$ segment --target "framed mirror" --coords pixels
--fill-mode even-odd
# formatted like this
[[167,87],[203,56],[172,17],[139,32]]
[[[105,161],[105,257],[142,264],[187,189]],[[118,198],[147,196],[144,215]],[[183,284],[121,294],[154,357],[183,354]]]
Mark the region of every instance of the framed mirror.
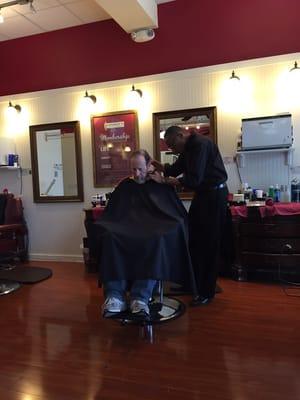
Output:
[[[173,125],[179,126],[191,132],[195,132],[207,136],[217,144],[217,116],[216,107],[207,107],[205,108],[201,108],[181,110],[161,112],[153,114],[153,127],[154,149],[154,155],[155,159],[163,163],[168,163],[173,164],[179,155],[173,153],[166,145],[164,141],[164,134],[167,128]],[[193,196],[193,193],[186,189],[184,189],[178,193],[180,198],[184,200],[191,200]]]
[[78,120],[69,122],[53,123],[29,126],[30,137],[32,168],[33,190],[34,202],[39,203],[62,202],[83,202],[83,196],[82,162],[81,155],[80,128]]

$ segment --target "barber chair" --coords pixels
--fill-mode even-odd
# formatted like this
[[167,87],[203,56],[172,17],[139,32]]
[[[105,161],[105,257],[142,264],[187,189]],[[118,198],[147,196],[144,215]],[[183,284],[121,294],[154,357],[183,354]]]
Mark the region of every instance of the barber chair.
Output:
[[[20,198],[15,198],[13,194],[0,194],[0,269],[9,270],[15,268],[15,260],[18,259],[25,261],[28,255],[28,232],[25,220],[24,219],[22,202]],[[18,282],[11,282],[7,280],[0,280],[0,295],[7,294],[16,290],[21,286]]]
[[143,319],[137,318],[132,314],[126,311],[117,314],[106,319],[112,319],[118,321],[122,326],[131,325],[137,325],[139,328],[139,336],[152,344],[154,343],[154,333],[153,326],[157,324],[161,324],[180,317],[185,311],[186,307],[184,303],[177,299],[164,296],[163,291],[163,282],[159,280],[157,286],[154,290],[154,293],[149,305],[150,313],[150,318],[145,320]]
[[[184,313],[186,308],[184,303],[179,300],[172,297],[164,296],[163,289],[163,281],[158,281],[149,305],[150,313],[150,318],[146,320],[141,320],[140,318],[136,318],[128,311],[117,313],[107,318],[119,322],[122,326],[131,325],[135,325],[139,327],[139,336],[150,343],[154,343],[154,325],[165,323],[173,319],[180,317]],[[96,220],[100,218],[104,210],[104,207],[98,207],[89,210],[85,210],[85,226],[87,234],[86,244],[88,248],[89,255],[88,256],[89,272],[96,272],[97,270],[96,264],[97,250],[90,245],[93,232],[93,225]],[[91,271],[90,265],[92,259],[94,263],[94,267]],[[98,287],[102,287],[102,282],[98,279]]]

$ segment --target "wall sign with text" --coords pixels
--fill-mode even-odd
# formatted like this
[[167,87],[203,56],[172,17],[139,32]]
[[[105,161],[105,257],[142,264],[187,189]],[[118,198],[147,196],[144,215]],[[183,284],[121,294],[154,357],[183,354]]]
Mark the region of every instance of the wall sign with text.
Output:
[[92,128],[93,161],[94,169],[94,187],[110,187],[115,185],[122,179],[131,174],[130,165],[130,156],[133,151],[137,150],[139,145],[138,132],[138,120],[136,111],[124,111],[120,112],[102,114],[99,116],[93,116],[91,120]]

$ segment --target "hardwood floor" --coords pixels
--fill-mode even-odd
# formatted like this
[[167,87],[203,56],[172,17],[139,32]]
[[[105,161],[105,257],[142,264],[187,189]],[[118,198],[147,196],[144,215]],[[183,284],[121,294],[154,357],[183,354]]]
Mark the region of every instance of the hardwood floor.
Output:
[[[104,320],[100,317],[100,306],[103,299],[94,274],[86,274],[82,264],[68,263],[35,262],[30,264],[53,268],[53,278],[33,285],[25,285],[13,294],[0,297],[1,318],[0,323],[1,346],[0,351],[0,398],[4,400],[90,400],[94,399],[119,400],[189,399],[194,400],[291,400],[300,398],[300,297],[287,296],[279,285],[252,283],[238,283],[231,280],[220,280],[224,292],[217,295],[215,301],[205,308],[189,308],[185,314],[177,320],[155,327],[155,343],[151,345],[138,338],[138,328],[133,326],[122,327],[116,322]],[[300,296],[300,289],[291,293]]]

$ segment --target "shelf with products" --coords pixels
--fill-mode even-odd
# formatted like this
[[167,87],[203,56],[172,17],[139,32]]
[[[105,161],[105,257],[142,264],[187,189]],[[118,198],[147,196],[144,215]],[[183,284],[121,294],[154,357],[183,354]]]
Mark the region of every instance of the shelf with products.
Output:
[[12,166],[0,165],[0,169],[11,170],[19,170],[22,168],[19,166]]
[[246,162],[246,157],[255,154],[276,153],[284,153],[285,155],[285,165],[292,166],[292,157],[294,150],[294,148],[288,148],[261,149],[249,150],[237,150],[236,155],[237,162],[239,167],[240,168],[244,167]]

